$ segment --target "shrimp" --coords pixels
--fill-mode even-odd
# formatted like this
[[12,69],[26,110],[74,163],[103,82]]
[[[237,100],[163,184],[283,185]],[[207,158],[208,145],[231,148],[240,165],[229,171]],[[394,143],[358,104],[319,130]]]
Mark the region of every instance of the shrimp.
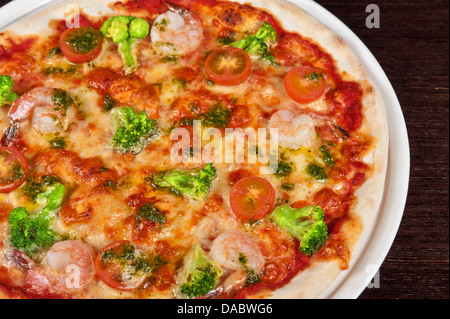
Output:
[[5,257],[26,276],[22,280],[21,285],[26,293],[32,295],[45,296],[62,296],[66,293],[77,291],[93,280],[96,274],[94,265],[95,255],[93,248],[89,245],[79,240],[68,240],[55,243],[50,249],[40,264],[36,263],[23,253],[14,249],[5,253]]
[[156,52],[167,55],[183,55],[191,52],[198,48],[204,38],[203,31],[203,25],[201,19],[193,12],[171,5],[169,6],[169,11],[168,11],[158,16],[153,23],[151,30],[151,41]]
[[272,115],[269,121],[269,128],[273,128],[278,130],[278,142],[280,146],[292,149],[297,149],[301,147],[305,147],[310,145],[314,142],[316,135],[314,123],[313,119],[309,115],[305,114],[296,115],[295,113],[288,110],[279,110]]
[[265,263],[265,259],[259,246],[252,238],[238,231],[231,230],[221,234],[214,240],[211,246],[210,254],[213,259],[228,270],[240,271],[243,267],[243,258],[245,261],[245,266],[251,268],[257,273],[261,271]]
[[95,254],[91,246],[79,240],[66,240],[54,244],[47,253],[44,262],[50,269],[56,279],[55,286],[64,291],[81,288],[86,284],[92,281],[95,275],[95,270],[94,266]]
[[218,223],[215,218],[209,217],[201,219],[200,223],[193,227],[192,233],[196,238],[200,244],[203,249],[209,250],[211,246],[213,240],[218,234]]
[[67,130],[69,125],[73,122],[76,115],[76,108],[72,99],[68,96],[66,92],[60,89],[49,88],[45,87],[39,87],[33,89],[27,93],[20,96],[11,106],[8,113],[8,117],[11,125],[5,133],[2,139],[2,145],[7,146],[12,145],[18,134],[20,122],[32,116],[32,124],[34,129],[42,134],[51,133],[60,133]]

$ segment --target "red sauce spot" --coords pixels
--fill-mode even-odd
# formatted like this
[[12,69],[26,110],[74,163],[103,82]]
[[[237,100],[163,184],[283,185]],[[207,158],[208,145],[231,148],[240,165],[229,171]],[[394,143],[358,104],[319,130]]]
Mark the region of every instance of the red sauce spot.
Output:
[[[259,283],[254,284],[241,290],[234,298],[237,299],[244,299],[258,291],[263,288],[267,288],[271,290],[274,290],[283,286],[290,282],[297,274],[297,273],[306,268],[309,263],[309,257],[300,252],[297,248],[295,251],[296,253],[291,265],[290,266],[289,270],[282,279],[277,281],[273,283],[263,281]],[[276,272],[278,271],[275,269],[273,270]]]
[[356,173],[351,182],[351,183],[353,187],[357,187],[361,185],[364,182],[365,178],[365,173],[357,172],[359,173]]
[[9,44],[6,49],[3,45],[0,45],[0,61],[7,60],[11,59],[16,53],[21,52],[25,52],[29,50],[37,40],[37,36],[32,36],[27,38],[22,41],[16,42],[13,39],[9,38],[4,39],[9,43]]
[[342,198],[336,193],[332,190],[328,188],[324,188],[316,193],[313,198],[313,204],[321,206],[326,216],[326,220],[338,218],[342,217],[347,214],[349,206],[348,202]]
[[246,127],[251,120],[251,116],[247,107],[241,105],[237,105],[232,108],[228,125],[229,128],[231,128]]
[[338,124],[348,131],[353,132],[358,129],[361,125],[362,121],[362,109],[361,104],[362,92],[360,87],[357,83],[353,82],[341,82],[332,94],[336,103],[335,114]]
[[204,209],[209,212],[214,212],[218,210],[223,204],[223,197],[215,193],[212,193],[207,199],[203,205]]
[[126,200],[127,205],[136,209],[137,209],[146,204],[155,201],[155,198],[147,198],[142,192],[140,193],[134,194],[127,197]]
[[231,171],[228,176],[228,182],[230,186],[233,186],[236,182],[245,177],[252,176],[252,173],[249,171],[245,169],[236,169],[238,170]]
[[[75,16],[72,20],[68,21],[73,26],[78,19],[79,25],[80,26],[89,26],[93,28],[99,29],[102,25],[99,26],[92,22],[86,17],[82,14],[78,14],[80,15]],[[57,28],[58,31],[62,32],[68,29],[68,28],[66,20],[60,20],[56,28]]]
[[135,0],[133,1],[127,1],[126,3],[118,2],[114,3],[114,9],[118,9],[122,8],[128,11],[133,12],[144,10],[145,10],[149,13],[159,13],[163,11],[159,11],[165,6],[163,6],[164,2],[163,0]]
[[175,77],[178,79],[183,81],[187,83],[191,82],[195,77],[197,75],[201,73],[198,71],[200,70],[189,67],[181,67],[175,71]]
[[89,85],[93,88],[97,89],[100,93],[104,93],[110,86],[113,81],[117,80],[120,76],[120,75],[113,70],[108,68],[98,68],[100,69],[95,69],[90,72],[89,73],[86,78]]
[[[0,291],[1,291],[7,295],[11,299],[26,299],[28,298],[24,292],[21,289],[12,287],[5,286],[1,284],[0,285]],[[5,268],[6,270],[6,268],[2,266],[0,269],[0,283],[2,280],[2,269]]]

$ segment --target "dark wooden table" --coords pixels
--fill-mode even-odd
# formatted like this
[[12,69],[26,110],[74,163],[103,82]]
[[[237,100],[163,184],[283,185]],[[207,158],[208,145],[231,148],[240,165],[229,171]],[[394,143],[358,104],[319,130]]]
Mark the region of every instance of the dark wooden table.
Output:
[[[403,219],[392,247],[379,271],[379,288],[368,288],[361,294],[360,299],[390,298],[411,299],[449,299],[449,293],[449,66],[449,5],[447,0],[433,0],[429,1],[379,0],[375,2],[355,0],[346,1],[326,0],[316,0],[352,29],[373,53],[385,71],[397,94],[405,117],[410,141],[411,169],[409,192]],[[380,11],[380,28],[366,28],[366,6],[372,3],[378,4]],[[0,6],[10,1],[0,0]]]

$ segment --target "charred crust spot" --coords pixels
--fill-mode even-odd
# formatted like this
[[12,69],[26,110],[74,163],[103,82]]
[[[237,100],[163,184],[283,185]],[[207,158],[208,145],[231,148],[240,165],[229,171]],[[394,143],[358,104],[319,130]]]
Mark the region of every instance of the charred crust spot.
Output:
[[230,27],[234,27],[238,26],[243,23],[242,22],[243,20],[241,14],[236,9],[232,8],[229,8],[224,10],[221,14],[219,18],[228,26]]

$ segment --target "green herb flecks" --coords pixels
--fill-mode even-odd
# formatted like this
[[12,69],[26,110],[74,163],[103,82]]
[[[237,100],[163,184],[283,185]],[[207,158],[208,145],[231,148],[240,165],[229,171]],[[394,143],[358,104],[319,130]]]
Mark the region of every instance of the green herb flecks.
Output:
[[256,283],[261,282],[261,278],[259,274],[252,268],[248,266],[248,260],[244,253],[240,251],[239,256],[239,261],[246,274],[246,286],[249,286]]
[[319,80],[323,78],[323,74],[317,72],[314,72],[310,73],[304,76],[306,78],[310,80],[315,81]]
[[168,55],[166,56],[165,56],[161,58],[161,62],[166,63],[168,63],[177,62],[179,58],[177,55]]
[[323,167],[320,166],[316,164],[310,164],[306,167],[306,171],[310,176],[319,181],[326,181],[328,177]]
[[322,154],[322,158],[325,163],[327,166],[332,167],[335,165],[335,162],[328,148],[324,145],[323,144],[320,148],[320,150]]
[[295,187],[293,183],[285,182],[287,183],[283,183],[281,186],[282,189],[286,191],[290,191],[294,189],[294,187]]
[[86,32],[73,32],[64,40],[68,44],[76,51],[84,54],[92,52],[96,48],[98,47],[100,39],[98,31],[92,28],[86,28]]
[[52,93],[51,98],[52,101],[55,106],[55,110],[60,111],[67,111],[70,106],[75,103],[74,102],[73,100],[70,96],[65,90],[55,88]]
[[50,144],[50,147],[53,149],[64,149],[66,146],[66,142],[64,138],[65,137],[58,136],[49,141]]
[[282,178],[284,178],[290,175],[295,168],[293,163],[284,160],[280,160],[274,173],[277,177]]
[[48,187],[60,181],[56,176],[52,175],[44,175],[39,179],[32,175],[30,175],[25,183],[20,189],[21,194],[27,197],[28,201],[32,202],[36,202],[38,195],[45,192]]
[[117,102],[111,98],[109,94],[106,94],[103,101],[103,106],[102,110],[103,112],[107,112],[111,110],[115,107],[117,106]]

